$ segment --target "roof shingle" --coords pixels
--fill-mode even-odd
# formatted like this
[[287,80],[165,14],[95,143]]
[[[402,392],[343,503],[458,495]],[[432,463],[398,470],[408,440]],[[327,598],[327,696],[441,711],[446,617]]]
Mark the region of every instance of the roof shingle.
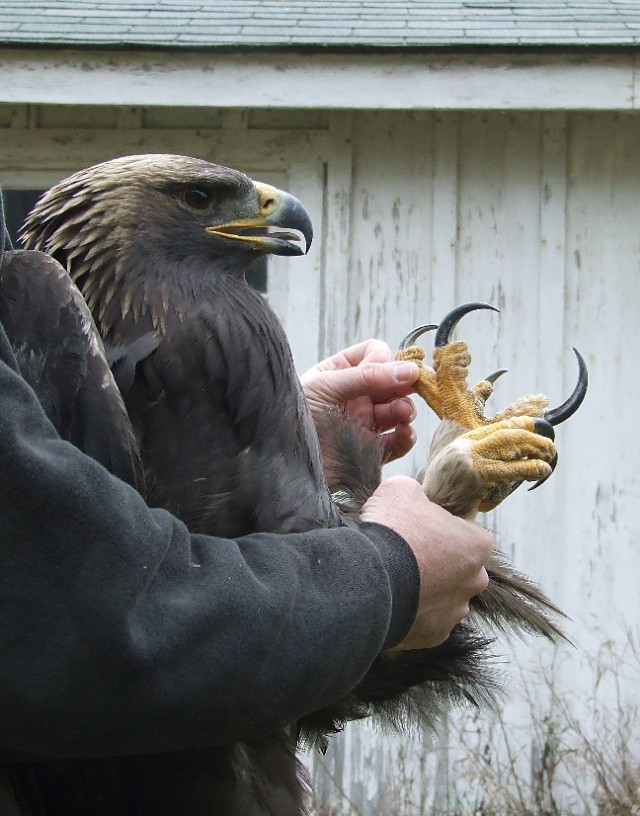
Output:
[[63,0],[54,4],[23,0],[3,0],[0,24],[0,43],[19,45],[31,44],[81,47],[118,46],[166,48],[205,47],[320,47],[324,48],[367,47],[527,47],[632,46],[640,45],[640,2],[636,0],[474,0],[470,2],[447,0],[236,0],[232,3],[201,0],[110,0],[101,3],[88,0]]

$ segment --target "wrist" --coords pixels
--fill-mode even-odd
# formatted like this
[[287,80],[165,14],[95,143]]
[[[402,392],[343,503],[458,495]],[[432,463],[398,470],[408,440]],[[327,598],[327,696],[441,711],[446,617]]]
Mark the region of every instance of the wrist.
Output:
[[401,642],[410,630],[415,620],[418,609],[420,596],[420,572],[416,558],[411,548],[405,539],[391,528],[376,522],[365,522],[359,525],[361,531],[371,540],[385,566],[392,600],[391,613],[387,635],[382,650],[389,649]]

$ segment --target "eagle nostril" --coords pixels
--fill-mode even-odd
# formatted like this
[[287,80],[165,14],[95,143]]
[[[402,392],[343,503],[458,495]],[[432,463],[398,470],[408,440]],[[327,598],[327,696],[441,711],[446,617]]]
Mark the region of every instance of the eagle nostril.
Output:
[[260,205],[261,213],[265,216],[269,215],[276,209],[277,203],[275,198],[271,196],[267,197],[261,198]]

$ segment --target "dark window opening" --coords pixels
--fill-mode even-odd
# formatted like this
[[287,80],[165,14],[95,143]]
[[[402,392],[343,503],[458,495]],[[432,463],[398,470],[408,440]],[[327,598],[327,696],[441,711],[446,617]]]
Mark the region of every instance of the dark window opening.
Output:
[[5,215],[6,225],[14,248],[21,248],[21,243],[18,237],[21,228],[28,214],[42,194],[43,190],[4,190],[3,195],[5,210]]

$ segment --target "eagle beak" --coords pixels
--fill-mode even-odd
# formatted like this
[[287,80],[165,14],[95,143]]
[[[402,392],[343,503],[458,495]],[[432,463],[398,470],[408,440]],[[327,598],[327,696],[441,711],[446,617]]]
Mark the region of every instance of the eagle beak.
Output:
[[[313,235],[311,220],[301,203],[293,196],[272,186],[257,182],[253,182],[257,195],[257,215],[205,228],[208,233],[220,237],[244,242],[251,248],[266,254],[293,256],[306,254],[310,247]],[[300,245],[304,240],[304,248]]]

